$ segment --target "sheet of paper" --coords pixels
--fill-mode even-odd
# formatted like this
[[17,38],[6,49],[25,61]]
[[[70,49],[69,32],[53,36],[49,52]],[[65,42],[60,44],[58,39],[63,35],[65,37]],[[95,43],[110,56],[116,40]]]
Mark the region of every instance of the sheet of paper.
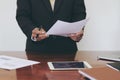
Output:
[[81,30],[86,24],[88,20],[89,19],[85,19],[83,20],[71,23],[58,20],[52,27],[48,30],[47,35],[53,35],[66,36],[72,33],[76,33],[81,31]]
[[104,60],[113,61],[118,61],[119,63],[120,59],[120,56],[112,55],[111,56],[107,55],[106,56],[104,55],[105,56],[100,56],[96,57],[100,60]]
[[14,69],[22,68],[23,67],[32,65],[40,63],[40,62],[29,60],[18,58],[9,56],[1,55],[0,56],[0,68],[5,69],[11,70]]

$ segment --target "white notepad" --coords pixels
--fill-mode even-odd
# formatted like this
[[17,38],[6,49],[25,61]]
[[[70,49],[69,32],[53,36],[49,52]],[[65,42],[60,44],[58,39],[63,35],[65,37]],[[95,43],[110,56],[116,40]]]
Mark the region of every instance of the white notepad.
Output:
[[13,57],[4,55],[0,55],[0,68],[5,69],[11,70],[20,68],[32,65],[40,63],[41,62],[29,60]]

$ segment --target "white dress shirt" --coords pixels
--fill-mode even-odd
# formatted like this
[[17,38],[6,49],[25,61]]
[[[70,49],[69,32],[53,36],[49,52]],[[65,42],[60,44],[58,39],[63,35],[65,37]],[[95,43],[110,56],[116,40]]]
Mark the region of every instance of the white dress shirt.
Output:
[[54,9],[55,0],[50,0],[51,5],[52,9],[53,11]]

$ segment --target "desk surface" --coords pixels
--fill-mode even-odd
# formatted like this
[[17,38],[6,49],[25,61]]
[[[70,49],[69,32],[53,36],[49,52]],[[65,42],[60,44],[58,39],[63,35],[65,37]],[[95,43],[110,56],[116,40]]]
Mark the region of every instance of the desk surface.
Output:
[[[48,54],[44,55],[37,54],[22,52],[0,52],[0,55],[5,55],[17,57],[31,60],[39,61],[42,63],[31,66],[20,68],[15,70],[7,71],[9,70],[0,69],[0,80],[61,80],[61,78],[64,78],[66,80],[80,80],[78,79],[83,80],[85,79],[80,79],[81,76],[79,75],[77,71],[50,71],[47,64],[48,61],[74,61],[72,60],[86,61],[93,67],[101,67],[106,66],[104,65],[110,61],[107,61],[97,60],[97,56],[104,55],[116,55],[120,56],[120,52],[109,52],[87,51],[79,51],[75,54],[71,54],[63,55],[65,54],[59,55],[46,55]],[[54,75],[60,78],[57,79],[54,79],[51,75]],[[59,73],[59,77],[58,75]],[[49,79],[50,78],[52,79]]]

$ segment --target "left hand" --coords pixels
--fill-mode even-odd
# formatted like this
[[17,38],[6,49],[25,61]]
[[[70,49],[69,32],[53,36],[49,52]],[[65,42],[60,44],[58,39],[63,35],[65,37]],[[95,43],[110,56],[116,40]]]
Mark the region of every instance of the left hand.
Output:
[[84,30],[79,31],[81,32],[70,34],[69,36],[71,39],[77,42],[79,42],[82,38],[84,31]]

